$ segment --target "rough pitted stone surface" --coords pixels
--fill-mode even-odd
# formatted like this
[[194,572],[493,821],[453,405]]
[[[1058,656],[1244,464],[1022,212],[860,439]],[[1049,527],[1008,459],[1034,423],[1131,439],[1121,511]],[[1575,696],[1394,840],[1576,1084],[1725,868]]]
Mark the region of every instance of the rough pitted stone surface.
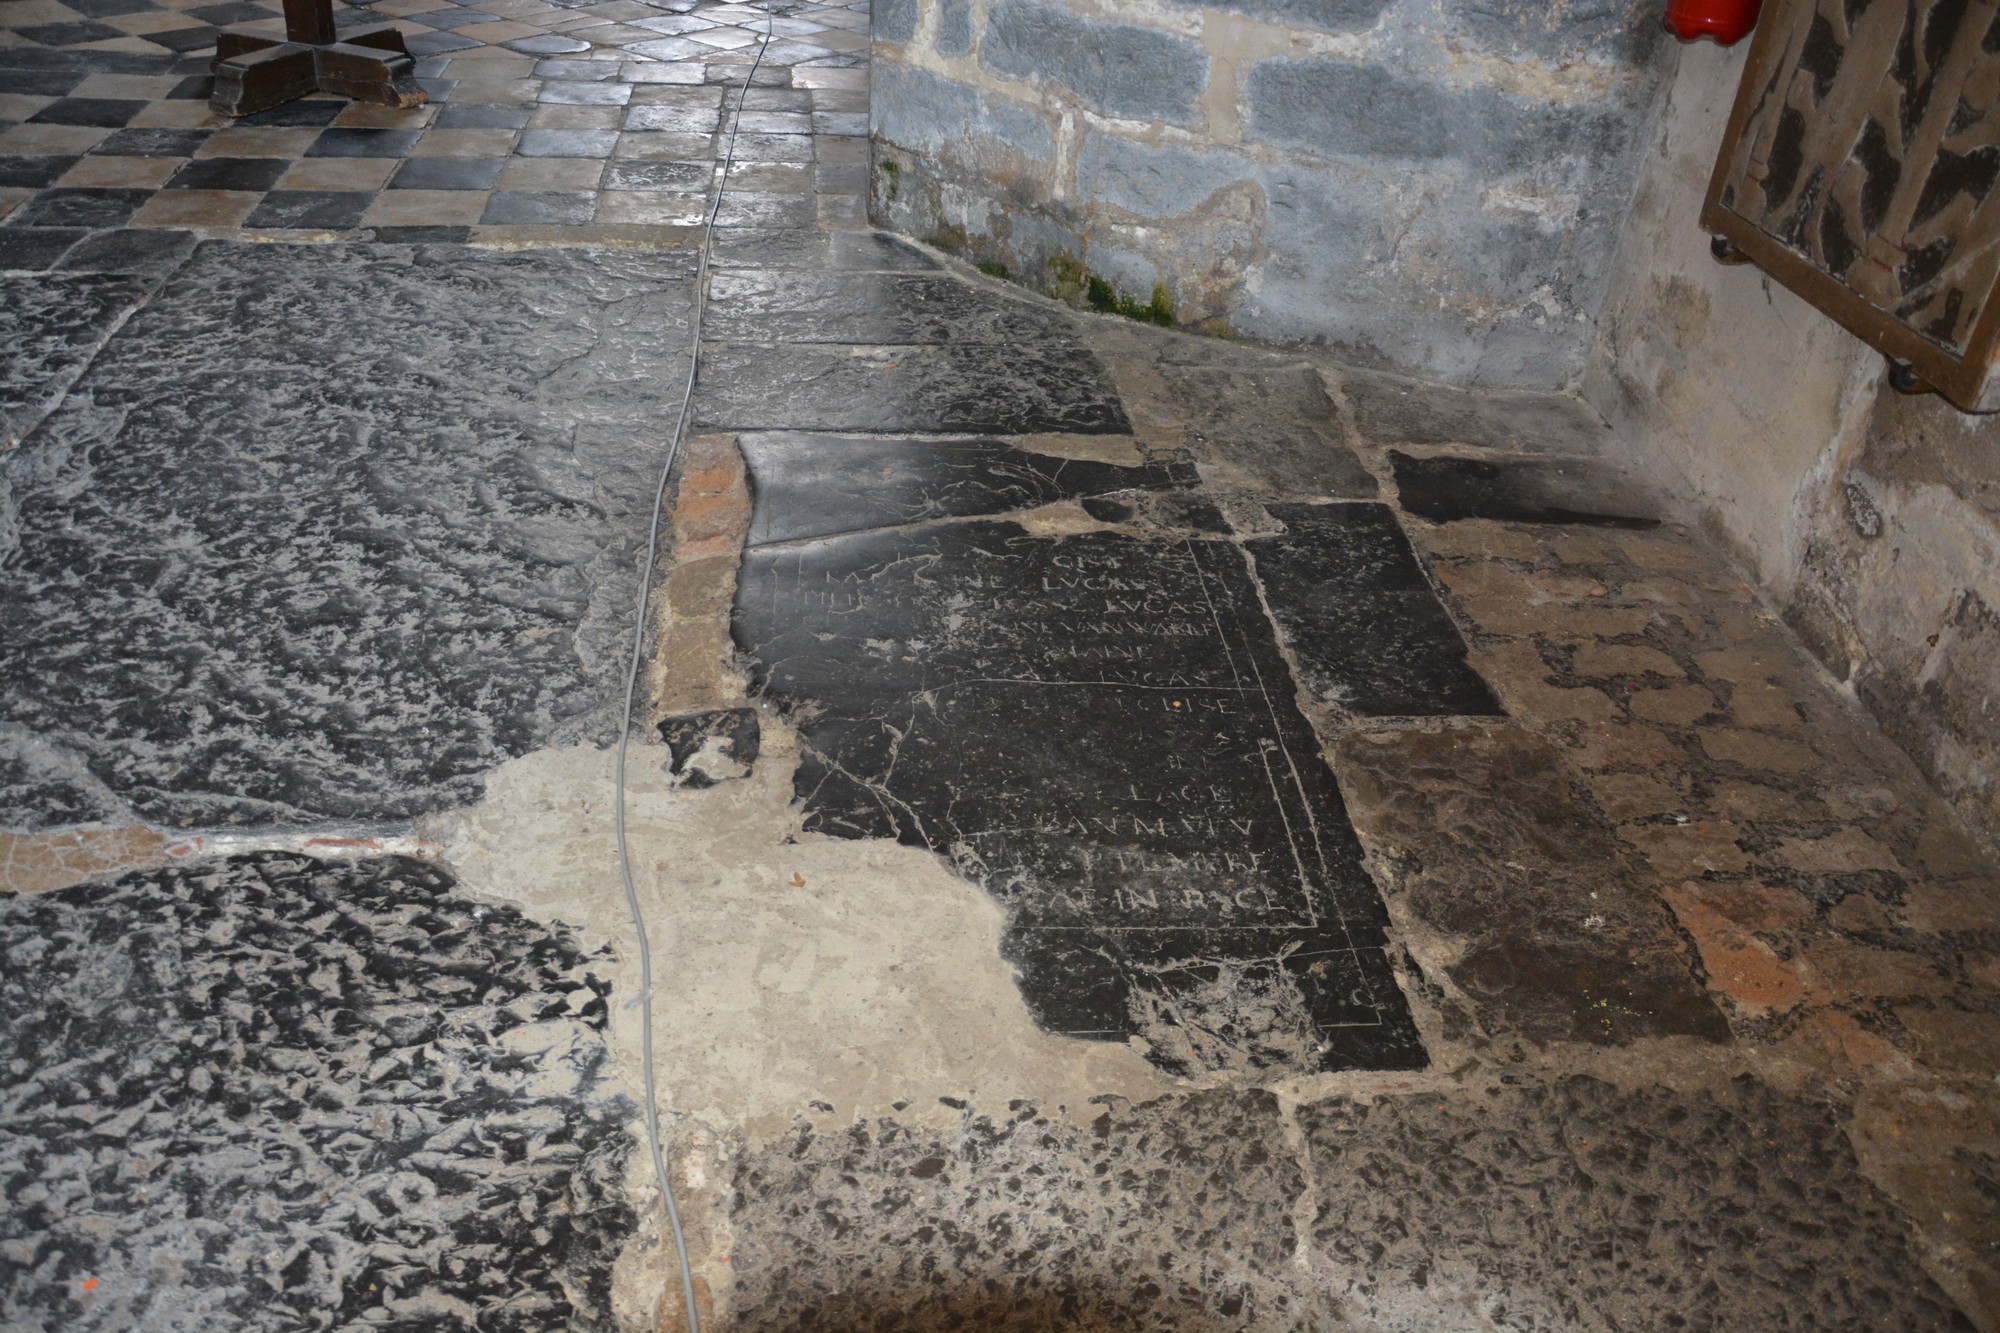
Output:
[[[17,441],[56,405],[99,346],[154,285],[140,277],[80,273],[34,274],[0,274],[0,346],[7,350],[0,362],[0,451]],[[6,511],[0,506],[0,550],[7,540]]]
[[600,1089],[607,990],[576,943],[515,913],[452,896],[452,880],[433,867],[400,858],[342,864],[268,853],[1,901],[0,909],[0,1303],[8,1327],[28,1333],[212,1333],[328,1327],[494,1333],[607,1328],[611,1261],[636,1222],[620,1187],[631,1107]]
[[1275,1099],[1263,1092],[1219,1092],[1136,1107],[1120,1101],[1047,1113],[1023,1102],[991,1114],[968,1108],[956,1134],[910,1129],[890,1119],[823,1129],[804,1122],[783,1141],[741,1159],[736,1175],[734,1267],[739,1327],[763,1330],[821,1329],[916,1330],[975,1328],[984,1333],[1038,1333],[1055,1327],[1105,1330],[1307,1329],[1326,1326],[1331,1310],[1290,1288],[1295,1235],[1291,1207],[1305,1182],[1284,1142]]
[[1196,43],[1155,29],[1082,19],[1065,9],[1031,0],[1001,0],[991,9],[981,48],[981,61],[995,72],[1020,78],[1049,79],[1068,87],[1086,103],[1109,115],[1150,120],[1185,121],[1192,119],[1208,75],[1208,59]]
[[1312,1238],[1317,1267],[1332,1279],[1331,1295],[1355,1327],[1413,1333],[1451,1327],[1761,1330],[1971,1330],[1918,1265],[1905,1227],[1859,1172],[1841,1126],[1825,1107],[1785,1099],[1747,1078],[1716,1095],[1621,1090],[1589,1077],[1572,1077],[1551,1086],[1501,1090],[1472,1099],[1417,1096],[1327,1102],[1299,1110],[1319,1189]]
[[[167,823],[401,817],[473,798],[491,766],[541,745],[607,737],[647,506],[667,426],[658,423],[659,371],[685,357],[690,265],[685,257],[567,250],[513,253],[375,246],[274,247],[207,245],[98,358],[64,406],[0,466],[0,557],[10,589],[0,614],[0,747],[28,733],[82,763],[144,816]],[[0,764],[0,823],[39,827],[71,813],[43,805],[18,756]]]

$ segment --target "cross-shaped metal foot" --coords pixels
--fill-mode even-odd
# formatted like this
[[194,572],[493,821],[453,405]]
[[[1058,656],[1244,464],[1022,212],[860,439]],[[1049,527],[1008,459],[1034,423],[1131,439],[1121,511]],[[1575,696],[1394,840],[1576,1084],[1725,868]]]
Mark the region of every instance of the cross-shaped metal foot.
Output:
[[221,31],[211,68],[215,79],[210,108],[223,115],[241,116],[282,104],[317,90],[348,96],[360,101],[405,108],[423,105],[428,96],[415,82],[413,61],[400,31],[390,26],[364,28],[336,37],[330,0],[284,0],[286,39],[239,27]]

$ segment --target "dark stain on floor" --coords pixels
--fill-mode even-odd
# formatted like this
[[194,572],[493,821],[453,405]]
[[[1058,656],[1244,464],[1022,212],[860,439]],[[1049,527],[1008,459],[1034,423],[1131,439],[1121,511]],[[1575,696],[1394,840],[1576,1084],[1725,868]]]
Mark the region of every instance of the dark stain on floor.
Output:
[[607,986],[572,939],[507,909],[460,899],[440,869],[402,858],[340,863],[265,854],[142,874],[33,897],[0,899],[0,1286],[9,1326],[53,1330],[361,1328],[451,1333],[608,1329],[611,1264],[636,1224],[621,1185],[631,1107],[602,1088]]
[[1419,517],[1441,523],[1470,518],[1530,523],[1584,524],[1636,528],[1658,526],[1654,504],[1606,464],[1593,459],[1417,457],[1393,450],[1390,454],[1402,509]]
[[685,255],[348,245],[306,247],[208,244],[107,345],[64,404],[0,464],[0,723],[0,824],[45,827],[85,798],[54,803],[26,776],[25,736],[76,762],[145,818],[167,824],[400,817],[475,800],[490,768],[539,746],[608,738],[657,459],[658,367],[685,357],[693,265]]

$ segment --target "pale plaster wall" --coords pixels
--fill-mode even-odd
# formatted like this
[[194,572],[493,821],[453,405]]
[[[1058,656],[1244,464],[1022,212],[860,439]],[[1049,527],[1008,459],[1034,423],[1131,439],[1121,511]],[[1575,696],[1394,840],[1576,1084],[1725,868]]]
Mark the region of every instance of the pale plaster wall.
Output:
[[2000,436],[2000,418],[1965,416],[1936,398],[1904,399],[1884,387],[1882,358],[1755,268],[1717,265],[1697,217],[1748,45],[1727,52],[1706,44],[1687,48],[1657,122],[1624,231],[1582,393],[1609,419],[1628,458],[1676,498],[1684,515],[1728,544],[1821,661],[1871,709],[1888,734],[1923,766],[1977,834],[2000,847]]

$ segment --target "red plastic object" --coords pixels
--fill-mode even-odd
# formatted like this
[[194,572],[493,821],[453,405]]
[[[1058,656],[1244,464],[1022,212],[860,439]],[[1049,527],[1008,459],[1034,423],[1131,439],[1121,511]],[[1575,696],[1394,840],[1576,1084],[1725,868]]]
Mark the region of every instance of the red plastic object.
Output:
[[1665,28],[1680,40],[1690,43],[1707,37],[1724,47],[1733,45],[1753,30],[1760,12],[1763,0],[1669,0],[1664,20]]

